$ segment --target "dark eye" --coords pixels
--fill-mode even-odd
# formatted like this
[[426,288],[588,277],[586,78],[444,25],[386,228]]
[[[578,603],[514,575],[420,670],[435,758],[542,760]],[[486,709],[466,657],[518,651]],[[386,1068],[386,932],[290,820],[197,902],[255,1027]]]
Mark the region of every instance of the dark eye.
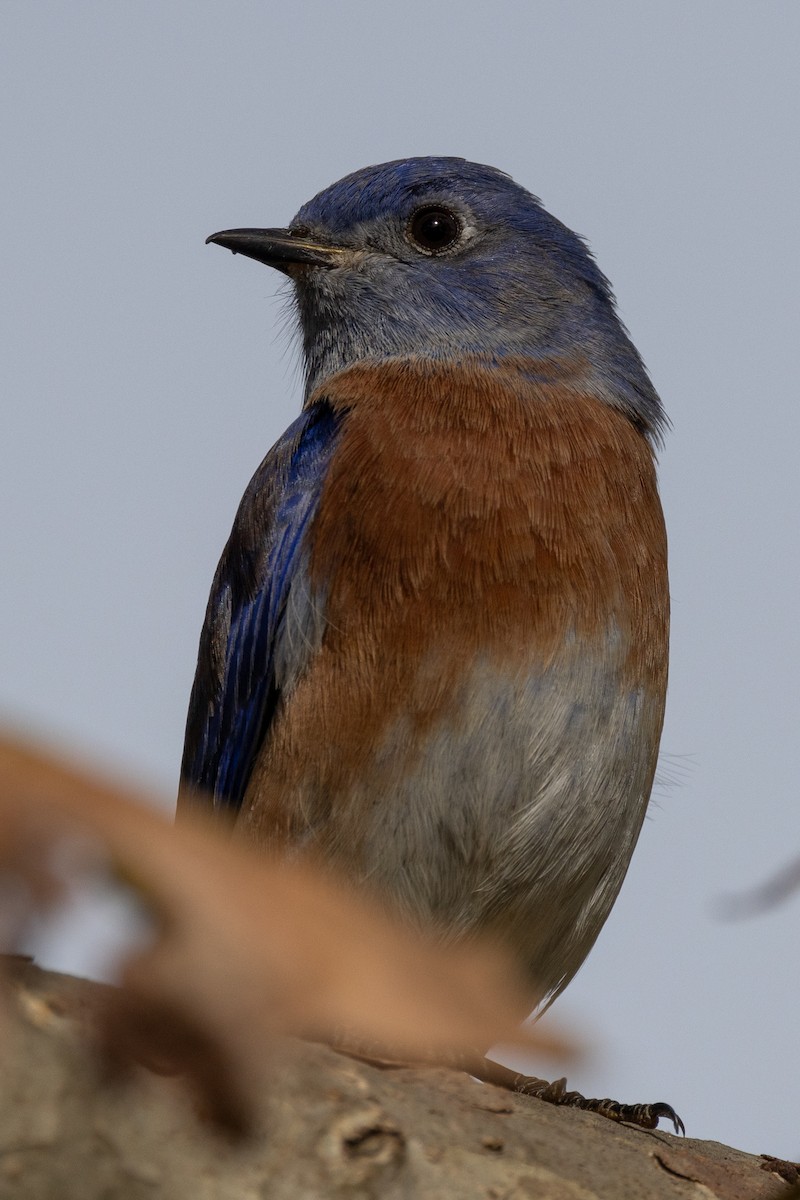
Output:
[[435,206],[430,206],[417,210],[411,217],[408,228],[408,236],[419,248],[430,254],[438,254],[448,249],[456,243],[461,235],[463,226],[459,217],[449,210]]

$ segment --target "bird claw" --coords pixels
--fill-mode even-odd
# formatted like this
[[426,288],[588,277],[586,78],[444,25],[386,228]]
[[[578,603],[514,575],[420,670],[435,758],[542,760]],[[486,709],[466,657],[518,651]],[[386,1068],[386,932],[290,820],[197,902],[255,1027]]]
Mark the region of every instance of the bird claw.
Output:
[[685,1125],[672,1106],[663,1102],[627,1105],[608,1098],[598,1099],[585,1097],[577,1091],[567,1091],[565,1077],[551,1082],[530,1076],[517,1075],[513,1089],[522,1094],[529,1095],[558,1106],[573,1107],[600,1115],[617,1122],[632,1124],[644,1129],[655,1129],[661,1117],[672,1122],[676,1134],[685,1135]]

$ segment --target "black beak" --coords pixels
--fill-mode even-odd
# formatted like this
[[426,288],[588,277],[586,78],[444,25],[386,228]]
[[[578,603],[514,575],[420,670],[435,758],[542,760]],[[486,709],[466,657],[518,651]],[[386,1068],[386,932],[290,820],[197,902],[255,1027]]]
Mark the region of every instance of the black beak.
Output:
[[291,275],[293,266],[312,266],[329,268],[339,264],[344,251],[338,247],[326,245],[311,240],[302,233],[294,233],[288,229],[234,229],[216,233],[206,238],[206,243],[215,243],[236,253],[244,255]]

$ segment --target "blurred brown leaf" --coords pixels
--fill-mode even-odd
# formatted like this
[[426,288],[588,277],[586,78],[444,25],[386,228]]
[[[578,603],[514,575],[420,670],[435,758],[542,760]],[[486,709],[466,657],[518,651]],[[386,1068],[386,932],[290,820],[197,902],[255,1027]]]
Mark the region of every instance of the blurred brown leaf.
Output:
[[375,1048],[378,1055],[414,1060],[445,1061],[501,1041],[564,1055],[568,1047],[554,1036],[519,1029],[529,1005],[506,956],[496,947],[479,943],[447,948],[407,927],[346,884],[308,866],[273,862],[229,839],[226,832],[203,815],[188,816],[177,828],[146,803],[149,797],[8,735],[0,736],[0,868],[26,879],[39,903],[51,902],[56,884],[48,875],[46,848],[81,830],[101,839],[119,875],[145,899],[157,924],[152,944],[125,963],[121,990],[105,1017],[105,1042],[121,1059],[136,1058],[158,1069],[188,1070],[202,1094],[214,1097],[215,1118],[232,1127],[242,1124],[240,1093],[278,1032]]

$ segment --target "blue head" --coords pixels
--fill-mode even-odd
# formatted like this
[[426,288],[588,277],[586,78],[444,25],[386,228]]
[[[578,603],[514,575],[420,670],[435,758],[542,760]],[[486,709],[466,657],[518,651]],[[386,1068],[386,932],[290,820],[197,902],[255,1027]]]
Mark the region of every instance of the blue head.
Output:
[[278,267],[293,278],[302,332],[309,393],[329,375],[354,362],[411,356],[458,359],[473,353],[492,363],[510,355],[532,362],[560,357],[584,364],[581,385],[627,413],[646,432],[656,438],[664,421],[661,405],[639,356],[616,315],[610,286],[581,239],[549,214],[534,197],[499,170],[450,157],[424,157],[395,161],[354,172],[323,191],[302,207],[287,230],[234,230],[209,239]]

